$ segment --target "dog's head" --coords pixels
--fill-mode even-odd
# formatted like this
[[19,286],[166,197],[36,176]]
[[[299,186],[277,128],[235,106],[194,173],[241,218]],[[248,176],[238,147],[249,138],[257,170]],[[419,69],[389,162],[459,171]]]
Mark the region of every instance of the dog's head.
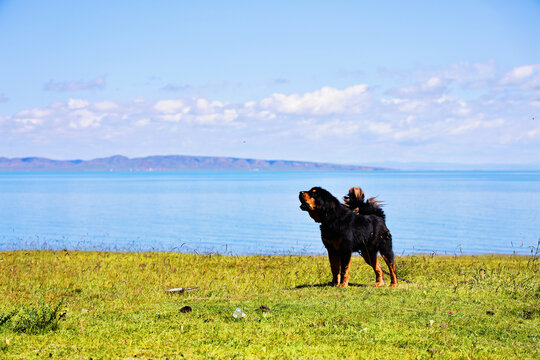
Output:
[[299,193],[299,197],[301,204],[300,209],[308,212],[311,217],[317,222],[322,222],[329,216],[327,215],[334,213],[341,206],[338,200],[326,190],[319,187],[315,187],[307,191],[302,191]]

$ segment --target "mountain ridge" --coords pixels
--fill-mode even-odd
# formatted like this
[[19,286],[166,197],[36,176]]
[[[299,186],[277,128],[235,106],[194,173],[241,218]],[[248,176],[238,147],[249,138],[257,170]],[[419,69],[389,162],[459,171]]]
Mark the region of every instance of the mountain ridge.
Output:
[[114,156],[84,160],[77,159],[69,160],[57,160],[41,157],[32,157],[12,158],[0,157],[0,171],[4,172],[15,171],[64,171],[68,172],[85,171],[215,171],[256,171],[260,170],[269,171],[309,171],[332,170],[359,171],[387,170],[386,168],[380,167],[339,164],[288,160],[269,160],[245,158],[183,155],[156,155],[131,158],[121,155],[112,155]]

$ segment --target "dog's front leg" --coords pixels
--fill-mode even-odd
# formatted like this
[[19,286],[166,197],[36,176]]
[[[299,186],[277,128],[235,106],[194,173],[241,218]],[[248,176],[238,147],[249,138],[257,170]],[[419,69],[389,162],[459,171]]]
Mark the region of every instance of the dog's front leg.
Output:
[[352,254],[352,252],[348,251],[343,251],[341,254],[340,259],[341,267],[340,276],[341,280],[338,286],[342,287],[346,287],[348,286],[349,278],[349,273],[350,265]]
[[332,284],[337,287],[340,283],[340,277],[341,261],[340,254],[335,250],[331,248],[329,250],[328,248],[328,253],[332,274]]

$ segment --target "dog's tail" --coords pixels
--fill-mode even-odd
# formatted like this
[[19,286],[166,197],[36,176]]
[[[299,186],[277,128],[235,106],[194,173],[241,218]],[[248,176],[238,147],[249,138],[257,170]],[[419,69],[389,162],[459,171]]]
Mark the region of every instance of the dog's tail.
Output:
[[362,215],[376,215],[381,217],[385,220],[385,214],[382,209],[383,203],[374,197],[365,200],[365,194],[360,187],[351,187],[349,190],[348,195],[344,196],[344,205],[354,211]]

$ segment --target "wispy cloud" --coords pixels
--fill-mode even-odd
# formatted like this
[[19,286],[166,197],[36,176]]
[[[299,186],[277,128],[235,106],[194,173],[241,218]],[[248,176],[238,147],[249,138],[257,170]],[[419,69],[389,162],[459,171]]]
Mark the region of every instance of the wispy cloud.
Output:
[[48,91],[77,91],[84,90],[99,89],[104,88],[106,84],[105,78],[106,77],[102,76],[95,79],[88,81],[66,81],[56,82],[51,80],[44,85],[44,89]]
[[417,83],[389,90],[388,93],[396,95],[405,96],[414,96],[419,97],[420,95],[431,94],[442,94],[447,92],[447,87],[451,81],[447,79],[435,76],[433,76],[428,79],[424,81]]
[[[239,82],[221,81],[215,82],[209,82],[201,84],[186,84],[171,82],[162,82],[162,85],[160,85],[159,89],[164,92],[174,93],[197,94],[197,95],[204,94],[209,92],[216,93],[224,92],[242,88],[243,84]],[[153,81],[160,81],[163,79],[156,77],[150,80]]]
[[161,90],[168,92],[183,92],[194,89],[193,88],[193,87],[189,85],[180,85],[168,83],[168,84],[165,85],[161,87]]
[[518,86],[525,90],[540,90],[540,64],[533,64],[531,65],[527,65],[515,67],[505,74],[505,75],[500,81],[501,84],[506,85],[513,85]]
[[290,83],[290,80],[286,78],[275,78],[272,83],[275,85],[279,85],[288,84]]

